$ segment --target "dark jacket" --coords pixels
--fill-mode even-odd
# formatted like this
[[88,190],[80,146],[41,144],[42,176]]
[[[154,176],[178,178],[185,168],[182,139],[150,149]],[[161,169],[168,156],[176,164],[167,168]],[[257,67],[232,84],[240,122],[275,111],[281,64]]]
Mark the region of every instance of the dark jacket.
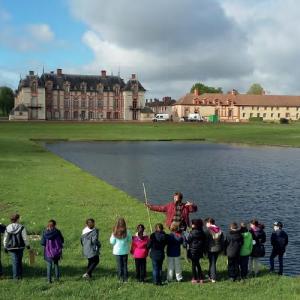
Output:
[[[166,214],[166,227],[170,227],[171,224],[176,213],[176,204],[173,202],[171,202],[165,205],[149,205],[149,209],[153,211],[160,212],[162,212]],[[182,221],[188,226],[190,226],[189,214],[197,211],[197,205],[194,204],[190,205],[185,204],[187,203],[182,203],[181,206],[181,213]]]
[[0,252],[1,250],[1,243],[2,245],[1,240],[1,234],[3,234],[5,232],[6,228],[7,227],[3,224],[0,224]]
[[166,257],[165,256],[164,250],[167,244],[168,240],[167,234],[163,231],[161,232],[155,232],[151,234],[149,243],[148,244],[148,248],[150,251],[150,255],[151,259],[158,260],[162,260]]
[[202,258],[205,251],[206,241],[206,236],[203,230],[193,229],[189,234],[187,237],[188,251],[188,256],[190,259],[195,258]]
[[288,244],[288,236],[286,232],[281,229],[274,231],[271,236],[271,244],[273,247],[273,251],[277,254],[281,255],[285,253],[286,249],[286,247]]
[[220,228],[216,226],[213,228],[204,228],[204,232],[206,236],[207,240],[206,239],[207,244],[206,247],[208,252],[214,253],[218,253],[224,250],[224,235]]
[[240,251],[241,247],[243,244],[243,237],[240,231],[241,230],[234,230],[236,231],[230,230],[226,237],[225,244],[225,254],[230,258],[235,258],[240,256]]
[[264,245],[263,245],[266,241],[266,235],[263,229],[261,228],[257,229],[259,230],[254,230],[250,228],[249,232],[252,234],[253,242],[254,240],[251,256],[254,257],[263,257],[265,254]]
[[179,257],[181,254],[181,244],[183,244],[183,238],[181,234],[173,233],[173,232],[168,235],[167,244],[167,256],[170,257]]

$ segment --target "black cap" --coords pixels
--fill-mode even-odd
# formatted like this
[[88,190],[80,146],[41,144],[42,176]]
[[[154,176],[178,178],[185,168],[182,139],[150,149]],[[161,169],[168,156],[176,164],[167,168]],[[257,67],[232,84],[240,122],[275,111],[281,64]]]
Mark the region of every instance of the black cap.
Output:
[[278,221],[277,221],[273,223],[273,226],[283,227],[283,226],[282,222]]

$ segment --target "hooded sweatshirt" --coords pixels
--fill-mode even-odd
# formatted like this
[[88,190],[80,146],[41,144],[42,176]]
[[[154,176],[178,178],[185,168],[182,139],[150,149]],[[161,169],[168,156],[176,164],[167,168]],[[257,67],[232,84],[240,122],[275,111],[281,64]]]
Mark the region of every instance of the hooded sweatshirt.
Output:
[[252,252],[253,245],[253,241],[252,234],[249,232],[244,232],[243,234],[242,232],[243,240],[243,244],[240,251],[240,256],[249,256]]
[[146,235],[142,237],[141,237],[137,235],[133,237],[132,238],[131,253],[135,259],[137,259],[146,258],[148,255],[148,250],[147,245],[149,241],[149,237]]
[[203,230],[205,232],[207,239],[207,248],[208,252],[217,253],[221,252],[223,250],[224,244],[224,235],[220,228],[221,227],[219,227],[215,225],[212,225]]
[[45,247],[44,250],[44,256],[45,260],[48,260],[49,258],[47,256],[46,250],[47,240],[55,240],[59,239],[60,240],[61,250],[62,248],[64,243],[64,239],[59,229],[54,228],[50,230],[48,229],[46,229],[43,233],[41,240],[41,245]]
[[125,238],[118,238],[114,236],[114,234],[111,235],[110,240],[110,244],[113,245],[113,255],[128,255],[129,251],[129,243],[131,242],[132,238],[132,237],[129,231],[127,231],[127,234]]
[[91,229],[87,227],[85,227],[82,232],[81,240],[81,244],[83,248],[83,255],[88,259],[93,257],[99,254],[101,246],[101,244],[99,240],[99,230],[96,228]]
[[151,259],[156,260],[164,260],[165,256],[165,255],[164,251],[167,244],[168,240],[167,234],[163,231],[155,231],[155,232],[151,234],[149,243],[148,244],[148,249],[150,249],[150,255]]
[[[9,250],[24,249],[26,245],[27,247],[29,244],[26,230],[24,226],[18,223],[10,223],[6,228],[4,235],[3,244],[5,249]],[[17,248],[12,248],[8,247],[9,239],[9,235],[12,234],[21,234],[24,244]]]

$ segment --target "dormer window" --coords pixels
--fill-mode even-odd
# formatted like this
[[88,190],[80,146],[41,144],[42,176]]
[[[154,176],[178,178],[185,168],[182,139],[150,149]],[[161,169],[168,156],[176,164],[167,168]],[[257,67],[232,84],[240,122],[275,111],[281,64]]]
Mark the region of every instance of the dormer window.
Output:
[[103,86],[100,82],[97,86],[97,92],[100,94],[104,93],[103,92]]
[[65,82],[64,85],[64,91],[67,93],[71,92],[70,91],[70,84],[67,82]]
[[36,93],[37,91],[37,82],[35,81],[33,81],[31,85],[31,91],[32,93]]
[[80,86],[80,89],[82,93],[85,93],[86,91],[86,83],[84,82],[82,82]]

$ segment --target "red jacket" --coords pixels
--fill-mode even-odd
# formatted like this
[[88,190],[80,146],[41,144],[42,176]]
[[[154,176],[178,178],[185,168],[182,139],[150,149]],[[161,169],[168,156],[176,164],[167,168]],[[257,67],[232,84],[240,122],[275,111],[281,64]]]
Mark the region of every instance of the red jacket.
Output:
[[[153,211],[162,212],[166,213],[166,224],[169,228],[173,220],[174,216],[176,212],[176,204],[173,202],[171,202],[165,205],[149,205],[149,209]],[[189,214],[197,211],[197,205],[194,204],[190,205],[186,205],[186,203],[182,203],[182,218],[189,227],[190,227]]]

